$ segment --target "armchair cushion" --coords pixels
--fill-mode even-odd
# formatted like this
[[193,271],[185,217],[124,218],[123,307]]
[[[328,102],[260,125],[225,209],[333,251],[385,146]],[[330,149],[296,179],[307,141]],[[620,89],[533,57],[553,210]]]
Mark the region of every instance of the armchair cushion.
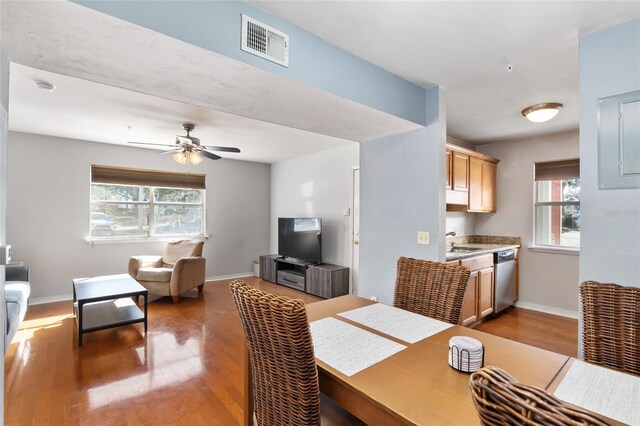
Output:
[[162,258],[163,266],[170,267],[174,266],[178,259],[185,257],[201,257],[202,255],[204,241],[181,240],[168,243],[164,250]]
[[148,281],[165,282],[169,282],[171,279],[173,269],[165,267],[143,267],[138,270],[136,277],[137,281]]

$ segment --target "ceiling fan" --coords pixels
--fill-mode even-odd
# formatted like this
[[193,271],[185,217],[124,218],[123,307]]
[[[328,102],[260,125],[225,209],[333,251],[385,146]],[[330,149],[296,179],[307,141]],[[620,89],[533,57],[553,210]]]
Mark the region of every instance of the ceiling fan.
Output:
[[135,142],[129,141],[128,143],[141,145],[164,146],[172,148],[159,154],[161,155],[168,154],[172,154],[172,158],[181,165],[197,165],[201,163],[205,157],[213,160],[217,160],[223,158],[209,151],[240,153],[239,149],[235,147],[211,146],[201,146],[200,139],[189,135],[195,128],[195,124],[191,123],[183,123],[183,127],[187,133],[184,137],[177,134],[175,144],[164,144]]

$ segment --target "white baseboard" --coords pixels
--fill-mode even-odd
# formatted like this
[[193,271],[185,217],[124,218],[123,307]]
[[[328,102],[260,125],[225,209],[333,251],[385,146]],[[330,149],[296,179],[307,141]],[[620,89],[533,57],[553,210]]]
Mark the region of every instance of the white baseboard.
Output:
[[[48,297],[30,298],[29,301],[29,305],[36,305],[41,304],[50,303],[73,300],[73,294],[66,294],[64,295],[52,296]],[[205,283],[232,279],[253,276],[253,272],[244,272],[244,273],[225,275],[205,278]]]
[[29,298],[29,305],[36,305],[41,304],[50,303],[73,300],[73,295],[71,294],[67,294],[63,295],[53,296],[47,297],[33,298]]
[[219,281],[232,279],[248,277],[253,276],[253,272],[243,272],[245,273],[232,274],[228,275],[224,275],[212,277],[206,277],[205,280],[205,284],[208,282],[215,281]]
[[519,301],[515,303],[516,307],[532,310],[560,316],[578,319],[578,312],[559,308],[545,306],[526,302],[521,302]]

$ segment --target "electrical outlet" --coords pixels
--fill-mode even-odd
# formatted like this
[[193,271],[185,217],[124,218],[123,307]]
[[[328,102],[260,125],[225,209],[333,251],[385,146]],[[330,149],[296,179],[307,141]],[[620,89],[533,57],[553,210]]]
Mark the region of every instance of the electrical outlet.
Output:
[[430,233],[426,231],[418,231],[418,235],[417,242],[420,245],[429,245],[430,243]]
[[350,212],[350,208],[347,208],[343,209],[343,215],[346,216],[350,216],[351,210]]
[[371,296],[371,301],[377,302],[377,297],[375,296]]

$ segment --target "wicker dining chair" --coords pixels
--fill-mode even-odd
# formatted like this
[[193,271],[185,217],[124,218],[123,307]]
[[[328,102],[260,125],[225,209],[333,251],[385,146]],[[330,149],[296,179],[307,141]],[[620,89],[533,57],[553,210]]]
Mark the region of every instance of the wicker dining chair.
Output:
[[582,306],[582,335],[584,360],[588,362],[634,374],[640,375],[640,288],[626,287],[615,284],[606,284],[593,281],[585,281],[580,286],[580,295]]
[[488,366],[470,375],[469,385],[473,401],[478,413],[482,425],[607,425],[611,425],[608,421],[596,414],[566,403],[556,398],[544,390],[519,383],[502,369],[492,366]]
[[304,303],[300,300],[293,299],[264,292],[253,287],[240,280],[236,280],[230,283],[230,289],[239,313],[248,347],[256,418],[259,426],[300,425],[320,425],[320,397],[318,375],[315,360],[313,346]]
[[394,306],[402,309],[454,324],[458,324],[464,296],[470,274],[470,270],[466,266],[448,265],[443,263],[410,258],[400,257],[397,264],[397,273],[394,298]]

